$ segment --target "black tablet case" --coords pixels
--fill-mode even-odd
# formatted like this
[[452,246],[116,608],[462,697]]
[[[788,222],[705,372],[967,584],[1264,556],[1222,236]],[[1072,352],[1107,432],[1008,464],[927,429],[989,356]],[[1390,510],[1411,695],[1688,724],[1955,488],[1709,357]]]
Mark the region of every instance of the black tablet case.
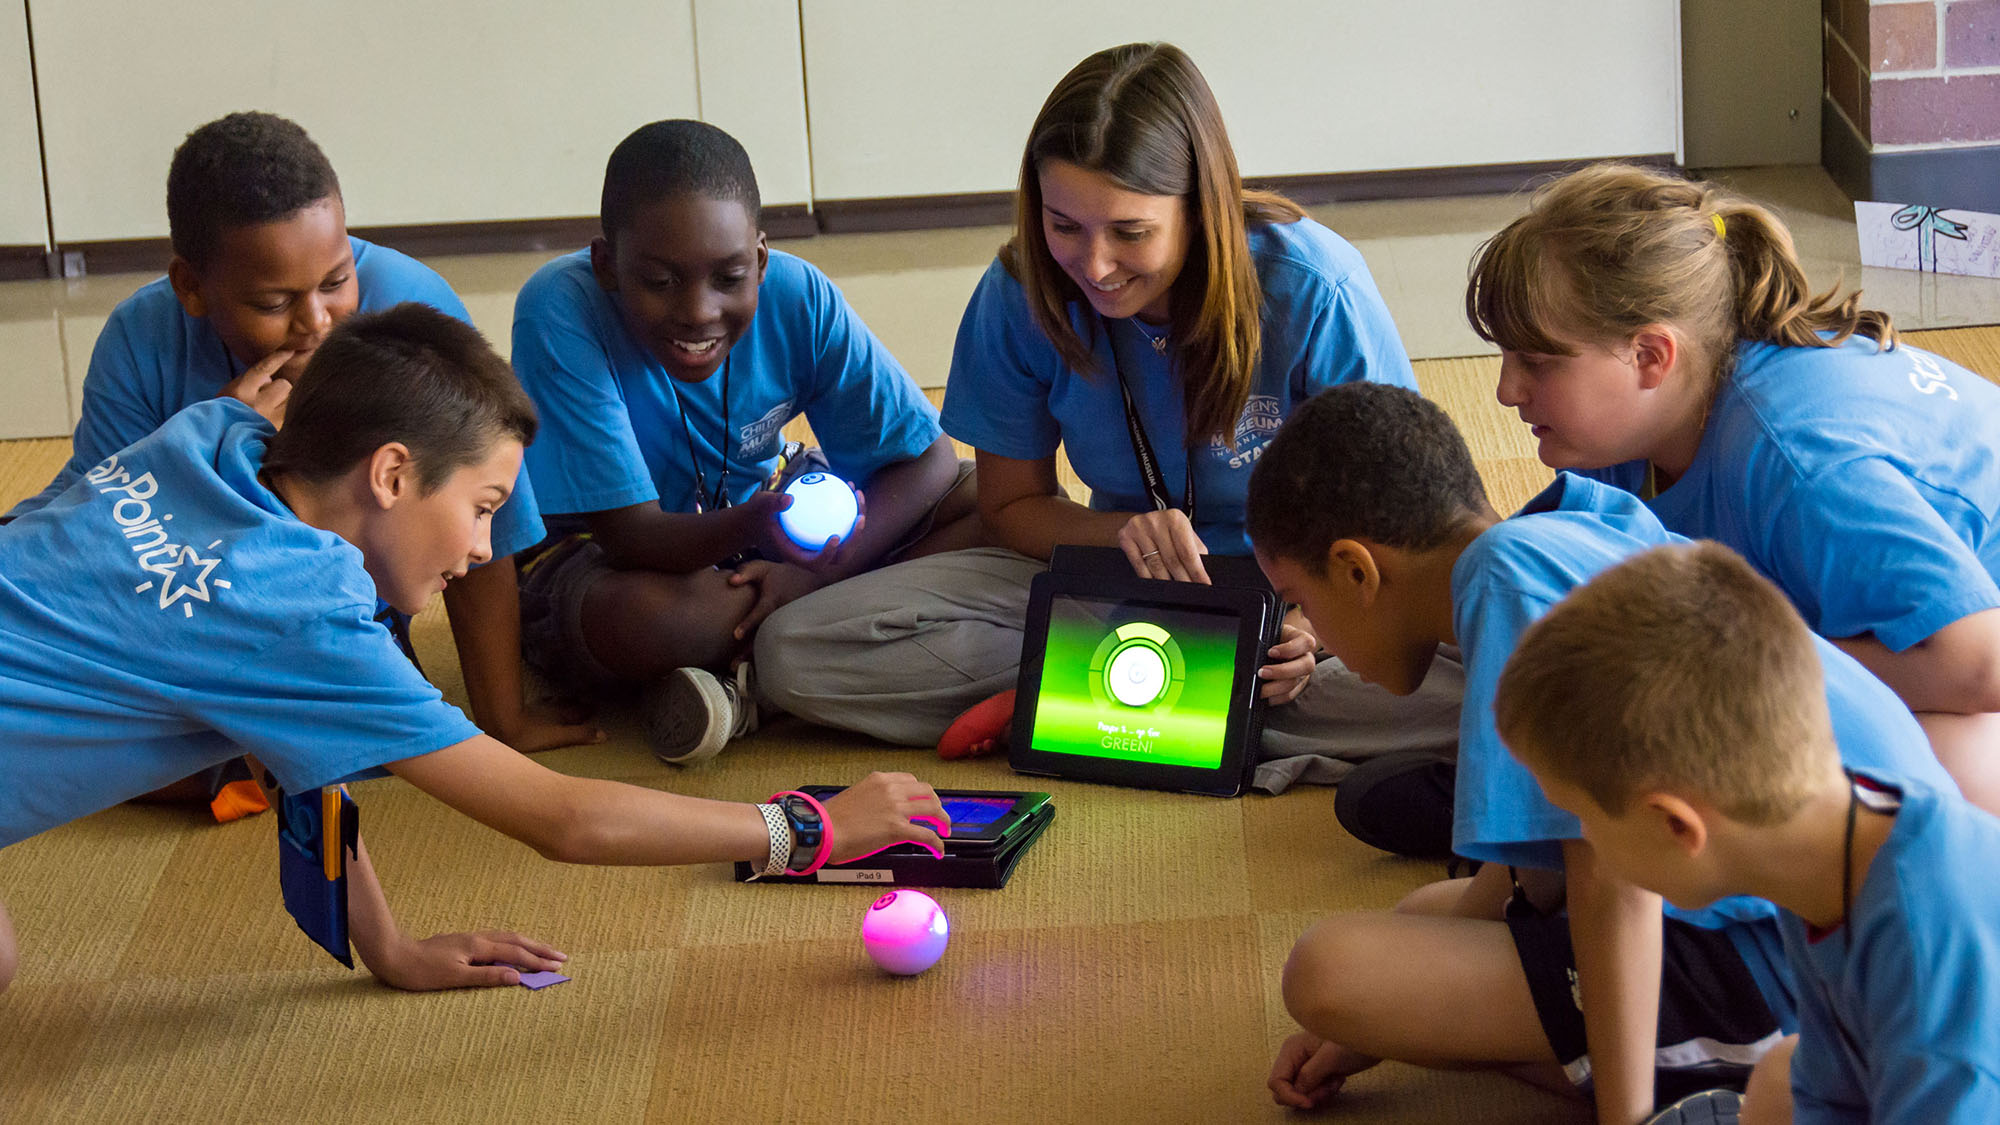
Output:
[[[1214,585],[1255,590],[1268,596],[1269,611],[1263,626],[1265,651],[1278,640],[1285,610],[1256,561],[1246,556],[1204,555],[1201,562]],[[1133,578],[1132,565],[1120,548],[1076,545],[1058,545],[1052,553],[1049,572],[1079,575],[1098,575],[1123,579]],[[1260,756],[1258,752],[1266,707],[1261,695],[1253,697],[1243,736],[1248,746],[1234,795],[1240,795],[1247,790]],[[1047,770],[1023,771],[1052,777]],[[1014,739],[1021,739],[1018,729]]]

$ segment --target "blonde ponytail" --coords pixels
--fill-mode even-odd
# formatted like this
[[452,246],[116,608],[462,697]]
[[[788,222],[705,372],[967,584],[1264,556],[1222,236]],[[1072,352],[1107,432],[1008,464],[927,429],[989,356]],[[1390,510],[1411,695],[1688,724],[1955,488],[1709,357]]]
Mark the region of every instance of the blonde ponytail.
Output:
[[1770,210],[1719,188],[1632,165],[1605,163],[1564,176],[1536,192],[1528,211],[1482,246],[1475,257],[1466,295],[1467,317],[1477,334],[1506,350],[1554,354],[1570,352],[1563,339],[1622,343],[1647,324],[1667,324],[1683,333],[1696,358],[1720,382],[1738,342],[1746,340],[1792,346],[1830,348],[1859,333],[1892,348],[1896,339],[1889,315],[1861,308],[1859,291],[1839,298],[1838,286],[1813,296],[1790,234]]

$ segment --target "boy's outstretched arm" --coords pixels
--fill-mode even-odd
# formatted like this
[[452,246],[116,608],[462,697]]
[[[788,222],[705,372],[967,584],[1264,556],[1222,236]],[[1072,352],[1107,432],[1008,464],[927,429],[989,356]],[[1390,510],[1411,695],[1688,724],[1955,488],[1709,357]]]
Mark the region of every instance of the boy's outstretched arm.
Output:
[[[429,754],[389,763],[385,767],[450,806],[560,862],[615,865],[670,865],[767,859],[770,842],[769,832],[755,805],[702,799],[609,781],[574,777],[552,771],[488,736],[481,735]],[[934,821],[948,830],[949,820],[931,787],[904,773],[876,773],[824,802],[833,839],[832,859],[837,862],[865,855],[897,843],[914,842],[936,853],[941,850],[938,834],[911,817]]]
[[[360,837],[347,868],[350,941],[366,967],[379,981],[402,990],[421,991],[466,987],[489,987],[519,984],[519,974],[508,965],[532,971],[558,970],[567,956],[524,935],[503,931],[440,934],[421,941],[412,941],[398,928],[363,841]],[[253,756],[246,756],[252,773],[274,808],[282,796],[271,773]]]
[[584,716],[577,722],[550,703],[530,703],[525,700],[522,677],[519,593],[516,566],[511,555],[475,568],[446,587],[444,599],[474,718],[482,729],[526,754],[572,745],[603,741],[604,733]]
[[1581,840],[1563,841],[1568,914],[1597,1111],[1600,1125],[1634,1125],[1654,1112],[1654,1078],[1662,968],[1663,906],[1660,896],[1619,880],[1600,865],[1590,844]]

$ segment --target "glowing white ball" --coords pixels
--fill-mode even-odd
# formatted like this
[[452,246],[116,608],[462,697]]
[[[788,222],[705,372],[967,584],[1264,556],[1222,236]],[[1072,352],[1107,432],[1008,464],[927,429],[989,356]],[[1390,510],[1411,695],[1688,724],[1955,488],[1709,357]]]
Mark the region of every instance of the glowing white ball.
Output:
[[926,971],[942,957],[948,943],[949,921],[938,903],[923,893],[906,889],[889,891],[874,901],[864,917],[862,929],[864,945],[869,956],[888,973],[912,975]]
[[859,513],[858,499],[853,489],[844,481],[828,473],[814,471],[803,474],[787,486],[784,491],[793,498],[790,506],[778,514],[779,522],[786,535],[803,549],[817,552],[832,536],[846,537],[853,529]]

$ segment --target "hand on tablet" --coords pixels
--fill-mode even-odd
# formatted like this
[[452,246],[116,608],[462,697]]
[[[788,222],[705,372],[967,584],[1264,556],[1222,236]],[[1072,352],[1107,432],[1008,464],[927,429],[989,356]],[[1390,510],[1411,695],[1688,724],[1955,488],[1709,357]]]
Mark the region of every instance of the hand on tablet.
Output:
[[875,773],[823,801],[833,838],[831,862],[840,863],[869,855],[900,843],[914,843],[937,856],[942,856],[941,837],[950,836],[950,820],[933,788],[906,773]]
[[1211,584],[1201,559],[1208,551],[1184,512],[1178,509],[1165,509],[1135,515],[1119,530],[1119,544],[1138,577]]
[[1287,621],[1281,628],[1280,640],[1268,650],[1268,660],[1257,672],[1262,681],[1260,696],[1273,706],[1290,702],[1303,692],[1313,676],[1316,660],[1317,640],[1312,634]]

